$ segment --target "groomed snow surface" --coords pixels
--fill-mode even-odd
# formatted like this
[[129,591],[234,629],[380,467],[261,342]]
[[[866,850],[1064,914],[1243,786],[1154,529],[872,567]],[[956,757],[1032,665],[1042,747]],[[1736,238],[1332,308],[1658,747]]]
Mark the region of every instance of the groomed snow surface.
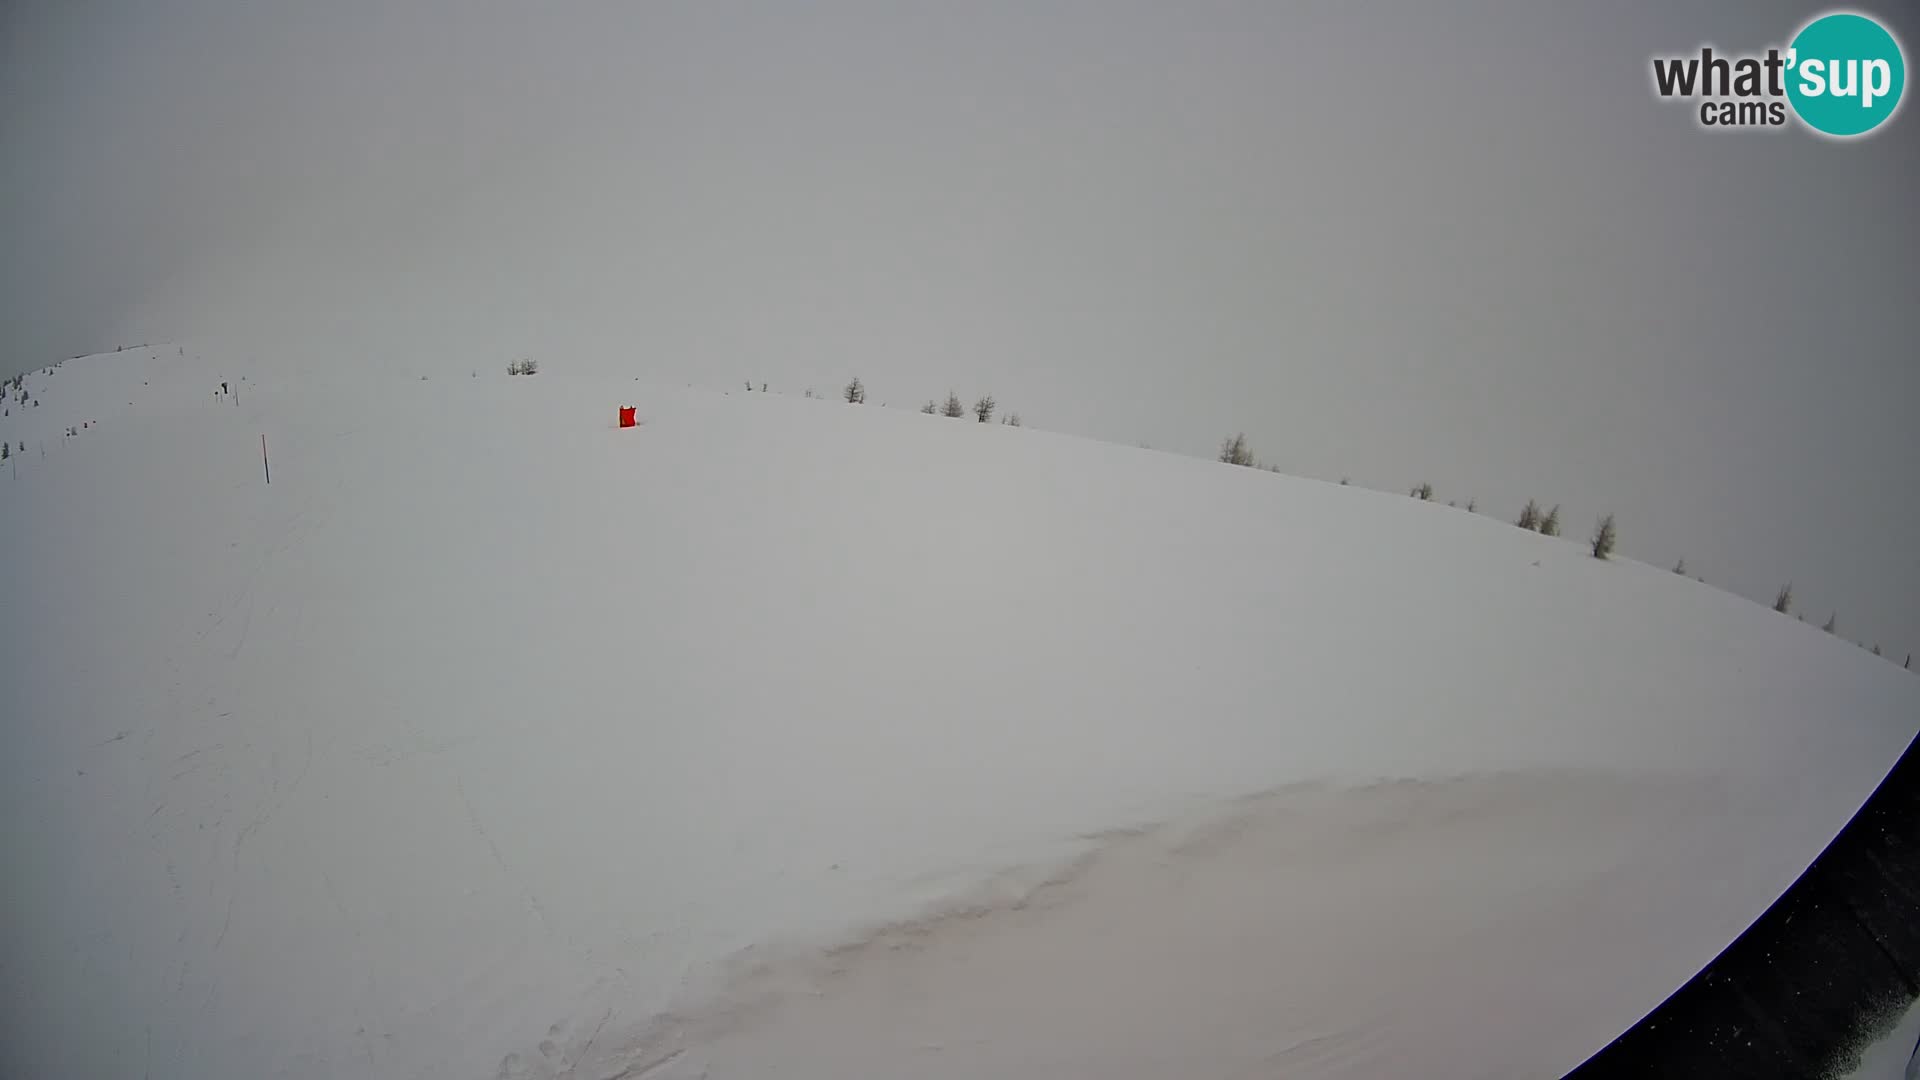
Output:
[[[789,395],[660,387],[548,365],[537,377],[293,374],[168,346],[76,360],[26,382],[43,403],[0,420],[0,437],[29,443],[16,477],[0,465],[0,807],[5,1076],[194,1078],[423,1077],[1538,1077],[1571,1068],[1681,985],[1781,893],[1872,791],[1920,726],[1920,682],[1899,667],[1761,606],[1651,567],[1432,503],[1062,436]],[[620,404],[639,405],[641,428],[615,428]]]

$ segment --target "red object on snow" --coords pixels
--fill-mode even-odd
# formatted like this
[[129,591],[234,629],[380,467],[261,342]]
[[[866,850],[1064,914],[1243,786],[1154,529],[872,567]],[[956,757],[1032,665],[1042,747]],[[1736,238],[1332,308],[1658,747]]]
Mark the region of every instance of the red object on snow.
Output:
[[635,427],[637,423],[636,416],[636,407],[619,407],[619,427],[624,428]]

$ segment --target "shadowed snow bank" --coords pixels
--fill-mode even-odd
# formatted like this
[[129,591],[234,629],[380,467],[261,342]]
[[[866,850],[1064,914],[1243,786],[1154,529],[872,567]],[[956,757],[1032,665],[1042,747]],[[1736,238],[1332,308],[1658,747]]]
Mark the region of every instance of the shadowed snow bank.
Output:
[[502,1076],[800,1077],[1041,1075],[1131,1078],[1277,1076],[1544,1076],[1569,1069],[1683,980],[1751,915],[1738,900],[1742,874],[1699,874],[1701,863],[1753,864],[1754,851],[1732,849],[1768,811],[1765,791],[1697,777],[1525,772],[1342,787],[1302,783],[1236,801],[1217,812],[1091,838],[1085,852],[1054,867],[1011,875],[919,919],[875,927],[825,951],[751,949],[719,992],[620,1045],[601,1032],[599,1053],[509,1060]]

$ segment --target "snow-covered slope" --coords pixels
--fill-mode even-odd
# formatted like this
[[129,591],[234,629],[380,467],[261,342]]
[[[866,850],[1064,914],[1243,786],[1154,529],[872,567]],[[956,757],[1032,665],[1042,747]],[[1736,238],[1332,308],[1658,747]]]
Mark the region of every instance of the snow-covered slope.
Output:
[[[171,347],[88,358],[26,380],[43,404],[0,420],[0,437],[30,445],[16,476],[0,471],[0,815],[5,1076],[456,1077],[706,1075],[1214,1075],[1291,1065],[1290,1075],[1533,1075],[1574,1064],[1692,975],[1783,889],[1859,805],[1920,726],[1920,680],[1813,628],[1677,576],[1431,503],[1053,435],[831,401],[571,377],[296,377]],[[617,430],[615,407],[632,403],[645,425]]]

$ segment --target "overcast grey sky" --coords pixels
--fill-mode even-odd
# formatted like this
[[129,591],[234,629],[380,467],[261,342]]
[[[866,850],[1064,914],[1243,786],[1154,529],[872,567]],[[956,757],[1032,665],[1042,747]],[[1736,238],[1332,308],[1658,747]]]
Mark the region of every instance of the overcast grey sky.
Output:
[[[833,388],[857,371],[892,406],[989,390],[1040,427],[1199,454],[1236,429],[1287,471],[1401,490],[1419,481],[1508,517],[1528,495],[1564,504],[1571,533],[1617,511],[1624,554],[1668,566],[1680,555],[1711,582],[1764,599],[1789,578],[1813,621],[1838,608],[1843,632],[1902,653],[1920,647],[1920,423],[1920,225],[1920,117],[1910,105],[1878,136],[1844,145],[1790,131],[1701,132],[1686,105],[1655,100],[1647,76],[1652,54],[1777,45],[1821,6],[1762,2],[1601,4],[1491,3],[609,3],[8,0],[0,5],[0,332],[9,370],[133,340],[218,336],[315,363],[415,370],[497,368],[515,354],[677,380]],[[1914,53],[1920,23],[1891,7],[1886,20]]]

